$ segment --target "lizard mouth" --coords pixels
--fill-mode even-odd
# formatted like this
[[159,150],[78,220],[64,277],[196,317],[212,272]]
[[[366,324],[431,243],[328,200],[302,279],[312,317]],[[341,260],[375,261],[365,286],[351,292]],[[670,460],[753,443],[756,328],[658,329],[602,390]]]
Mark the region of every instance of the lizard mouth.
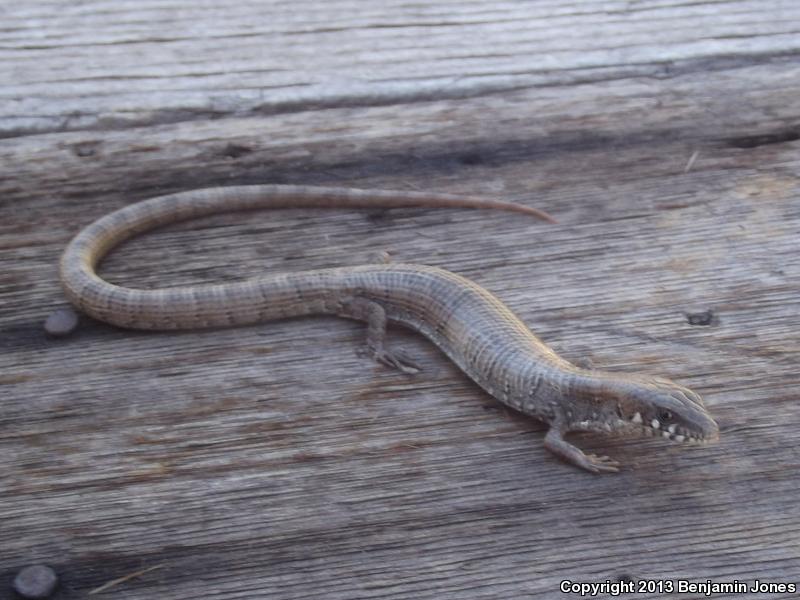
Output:
[[649,422],[643,422],[640,413],[636,413],[630,422],[638,425],[642,436],[659,437],[680,443],[693,444],[705,444],[714,441],[718,438],[718,431],[715,426],[714,431],[709,434],[689,429],[673,423],[668,425],[662,424],[658,419],[653,419]]
[[644,436],[659,437],[680,443],[693,444],[705,444],[713,440],[711,438],[705,437],[677,426],[673,424],[664,429],[647,426],[642,427],[641,430]]

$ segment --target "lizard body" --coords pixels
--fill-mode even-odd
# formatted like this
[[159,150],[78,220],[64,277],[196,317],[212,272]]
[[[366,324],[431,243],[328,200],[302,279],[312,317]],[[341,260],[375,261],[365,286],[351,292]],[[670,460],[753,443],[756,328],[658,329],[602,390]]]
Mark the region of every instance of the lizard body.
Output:
[[607,457],[587,455],[563,438],[568,431],[596,431],[621,435],[655,434],[678,441],[701,442],[716,439],[719,429],[697,394],[669,380],[641,375],[613,373],[582,369],[561,358],[530,331],[499,299],[472,281],[440,268],[410,264],[376,264],[267,275],[238,282],[146,290],[117,286],[99,278],[94,269],[111,249],[127,238],[165,224],[211,214],[236,210],[309,207],[356,208],[412,206],[481,208],[517,211],[553,221],[545,212],[513,203],[440,194],[287,186],[260,185],[202,189],[163,196],[136,203],[102,217],[81,231],[66,248],[60,263],[61,282],[68,297],[77,308],[97,319],[126,328],[163,330],[247,324],[297,316],[325,314],[367,321],[367,344],[376,359],[405,372],[415,372],[414,363],[385,344],[387,322],[394,322],[418,331],[434,343],[477,384],[500,401],[550,425],[544,445],[560,457],[591,472],[618,471],[618,464]]

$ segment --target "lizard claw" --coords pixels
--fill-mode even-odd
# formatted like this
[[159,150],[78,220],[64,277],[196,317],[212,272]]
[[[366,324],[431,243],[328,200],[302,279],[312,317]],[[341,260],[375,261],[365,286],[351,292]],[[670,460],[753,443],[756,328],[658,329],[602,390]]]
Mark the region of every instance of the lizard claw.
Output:
[[410,358],[406,353],[400,350],[391,351],[383,348],[373,350],[373,357],[378,361],[390,367],[397,369],[406,374],[414,374],[422,371],[421,366]]
[[578,448],[564,440],[562,430],[555,426],[550,428],[545,438],[545,447],[552,452],[563,459],[587,471],[594,473],[613,473],[619,471],[619,463],[607,456],[599,456],[592,454],[586,454]]
[[586,455],[587,463],[585,466],[588,470],[598,473],[605,472],[618,472],[619,470],[620,463],[607,456],[599,456],[592,454]]

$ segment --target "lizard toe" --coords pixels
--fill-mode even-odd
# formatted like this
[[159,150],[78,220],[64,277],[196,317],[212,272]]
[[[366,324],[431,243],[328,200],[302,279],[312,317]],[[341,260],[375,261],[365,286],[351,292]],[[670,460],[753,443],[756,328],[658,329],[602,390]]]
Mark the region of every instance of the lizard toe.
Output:
[[620,463],[607,456],[599,456],[592,454],[586,456],[593,471],[597,473],[606,472],[619,472]]
[[407,374],[415,374],[423,370],[421,366],[413,360],[404,352],[400,350],[391,351],[386,349],[381,349],[374,352],[374,356],[375,360],[395,369]]

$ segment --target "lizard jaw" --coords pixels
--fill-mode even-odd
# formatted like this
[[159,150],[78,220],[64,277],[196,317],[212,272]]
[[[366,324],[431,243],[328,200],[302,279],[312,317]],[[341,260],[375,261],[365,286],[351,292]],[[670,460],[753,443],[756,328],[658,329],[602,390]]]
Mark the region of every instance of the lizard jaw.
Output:
[[695,444],[702,445],[716,441],[720,438],[717,426],[709,416],[708,434],[699,433],[677,424],[665,425],[655,418],[646,423],[643,419],[641,413],[637,412],[629,419],[617,418],[612,421],[592,420],[585,420],[574,423],[574,429],[578,431],[589,431],[629,437],[657,437],[684,444]]
[[708,429],[710,433],[706,434],[697,432],[676,424],[664,425],[659,420],[654,418],[649,422],[644,422],[640,413],[636,412],[629,422],[639,426],[638,428],[642,436],[659,437],[680,443],[697,444],[705,444],[719,440],[719,432],[715,422],[709,418],[710,423]]

